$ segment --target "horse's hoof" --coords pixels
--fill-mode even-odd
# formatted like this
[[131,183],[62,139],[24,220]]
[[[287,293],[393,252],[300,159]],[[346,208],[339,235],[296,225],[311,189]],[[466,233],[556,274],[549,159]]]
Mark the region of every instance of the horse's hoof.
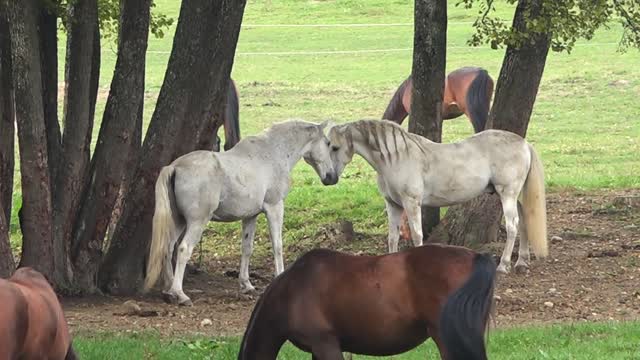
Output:
[[175,294],[164,292],[163,291],[162,296],[164,301],[168,304],[172,304],[174,305],[178,304],[178,296]]
[[497,267],[496,271],[499,273],[503,274],[507,274],[509,273],[509,269],[506,265],[502,264],[501,264]]
[[180,306],[191,307],[193,306],[193,302],[188,298],[185,300],[181,301],[178,305]]
[[256,292],[258,292],[256,288],[252,286],[248,287],[241,287],[240,292],[244,295],[253,295],[258,293]]
[[243,294],[251,294],[256,292],[256,290],[254,286],[249,282],[248,281],[245,283],[241,283],[240,286],[240,292]]
[[522,264],[522,263],[520,264],[516,264],[515,267],[515,273],[518,274],[525,274],[528,272],[529,268],[529,267],[526,263]]

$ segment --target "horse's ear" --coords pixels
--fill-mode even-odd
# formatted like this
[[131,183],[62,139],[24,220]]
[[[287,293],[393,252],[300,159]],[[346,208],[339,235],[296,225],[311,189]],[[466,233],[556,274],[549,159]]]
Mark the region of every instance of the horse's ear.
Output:
[[325,120],[320,124],[318,125],[321,131],[322,131],[327,137],[332,127],[336,125],[335,124],[333,121],[329,120]]

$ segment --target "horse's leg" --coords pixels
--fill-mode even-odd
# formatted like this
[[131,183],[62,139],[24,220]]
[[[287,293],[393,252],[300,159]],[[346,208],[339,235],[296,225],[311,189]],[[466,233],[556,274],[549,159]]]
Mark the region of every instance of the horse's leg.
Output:
[[166,259],[165,258],[164,282],[163,288],[165,291],[170,289],[173,282],[174,276],[174,269],[172,264],[172,260],[175,247],[176,243],[181,240],[184,235],[185,226],[182,224],[176,226],[176,234],[180,234],[177,237],[170,239],[169,248]]
[[439,331],[437,328],[429,326],[428,330],[429,334],[433,340],[437,347],[440,354],[442,360],[447,360],[448,358],[447,350],[442,340],[439,336]]
[[518,220],[517,199],[517,192],[501,188],[500,190],[496,189],[496,190],[500,196],[505,218],[507,237],[504,250],[497,271],[501,273],[508,273],[510,269],[511,256],[515,242],[519,219]]
[[421,213],[421,203],[417,200],[412,198],[403,199],[403,206],[406,212],[410,227],[411,228],[412,238],[414,246],[422,246],[423,242],[422,222]]
[[283,272],[284,268],[282,244],[282,230],[284,207],[283,201],[282,200],[275,204],[271,205],[266,203],[264,204],[265,212],[269,226],[271,240],[274,254],[275,272],[276,276]]
[[528,263],[530,260],[530,254],[526,226],[524,219],[524,216],[521,203],[519,201],[517,205],[518,209],[518,214],[520,219],[519,224],[519,229],[520,239],[519,248],[518,259],[515,265],[516,272],[524,272],[529,267]]
[[344,360],[344,358],[338,341],[334,337],[330,337],[319,340],[311,345],[312,359],[315,360]]
[[402,218],[403,208],[394,203],[390,201],[385,199],[386,208],[388,217],[388,243],[389,253],[393,253],[398,251],[398,244],[400,233],[400,229]]
[[243,234],[242,243],[242,252],[240,264],[239,280],[240,286],[242,292],[250,292],[255,290],[255,289],[250,282],[249,277],[249,266],[250,260],[253,250],[253,245],[255,233],[257,216],[256,216],[242,220],[242,230]]
[[200,240],[206,223],[195,222],[193,223],[188,223],[187,225],[185,234],[181,244],[179,245],[174,279],[170,290],[169,291],[169,295],[174,295],[178,297],[178,304],[182,305],[191,306],[192,304],[190,299],[183,291],[182,286],[185,268],[195,246]]

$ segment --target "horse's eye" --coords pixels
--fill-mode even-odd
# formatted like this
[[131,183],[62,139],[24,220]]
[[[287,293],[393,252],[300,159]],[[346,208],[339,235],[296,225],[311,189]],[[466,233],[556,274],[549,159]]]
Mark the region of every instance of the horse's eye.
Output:
[[334,152],[339,150],[339,147],[334,145],[334,146],[331,147],[331,150],[334,151]]

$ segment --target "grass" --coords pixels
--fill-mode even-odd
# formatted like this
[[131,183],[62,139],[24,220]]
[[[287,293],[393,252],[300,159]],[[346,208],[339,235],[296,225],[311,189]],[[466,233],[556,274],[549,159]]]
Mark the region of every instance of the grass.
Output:
[[[577,360],[598,359],[619,360],[636,359],[640,358],[640,347],[637,336],[640,332],[640,322],[628,322],[624,323],[589,323],[505,329],[490,332],[488,343],[488,355],[490,359],[528,360],[532,359]],[[74,344],[81,358],[96,359],[108,358],[113,359],[200,359],[232,360],[237,358],[240,338],[217,339],[195,338],[175,339],[163,339],[150,333],[140,334],[101,334],[76,336]],[[389,358],[406,360],[439,358],[436,348],[432,341],[428,341],[412,351]],[[310,359],[309,355],[298,350],[290,344],[286,344],[277,359],[283,360]],[[354,359],[374,359],[366,356],[354,356]]]
[[[239,86],[241,127],[244,136],[257,133],[273,123],[294,117],[315,120],[330,118],[340,122],[367,117],[380,117],[393,91],[411,70],[413,1],[405,0],[340,0],[326,1],[304,0],[253,0],[247,5],[232,76]],[[546,183],[549,188],[574,188],[584,190],[607,188],[636,188],[640,186],[640,123],[637,110],[637,99],[640,94],[640,53],[634,49],[623,55],[616,52],[621,29],[616,23],[601,31],[591,42],[580,42],[571,54],[550,54],[527,136],[539,152],[545,165]],[[314,235],[319,227],[345,219],[354,221],[356,231],[383,234],[386,228],[386,218],[382,200],[377,191],[374,173],[362,159],[356,159],[337,186],[324,188],[307,164],[297,165],[292,177],[292,190],[286,202],[284,244]],[[485,67],[496,80],[505,51],[466,47],[477,11],[456,7],[450,2],[449,13],[447,71],[463,66],[472,65]],[[172,42],[173,29],[162,39],[150,38],[146,79],[145,126],[149,123],[164,76]],[[239,224],[215,224],[207,234],[208,249],[220,255],[239,253]],[[113,44],[103,44],[100,94],[93,140],[95,144],[116,57]],[[471,135],[472,129],[468,121],[462,118],[444,123],[444,142],[456,141]],[[401,25],[389,27],[259,27],[252,24],[340,24],[393,23]],[[392,52],[342,54],[269,55],[263,53],[338,50],[367,50],[371,49],[400,49]],[[156,10],[178,19],[179,1],[156,0]],[[18,206],[14,206],[11,229],[14,247],[19,246],[20,240],[17,218]],[[266,228],[262,218],[258,229],[258,255],[266,250]],[[497,5],[499,17],[509,21],[514,8],[500,1]],[[20,204],[20,188],[15,186],[14,205]],[[61,34],[60,62],[64,61],[64,40]],[[618,86],[611,83],[625,79]],[[61,80],[64,69],[60,66]]]

